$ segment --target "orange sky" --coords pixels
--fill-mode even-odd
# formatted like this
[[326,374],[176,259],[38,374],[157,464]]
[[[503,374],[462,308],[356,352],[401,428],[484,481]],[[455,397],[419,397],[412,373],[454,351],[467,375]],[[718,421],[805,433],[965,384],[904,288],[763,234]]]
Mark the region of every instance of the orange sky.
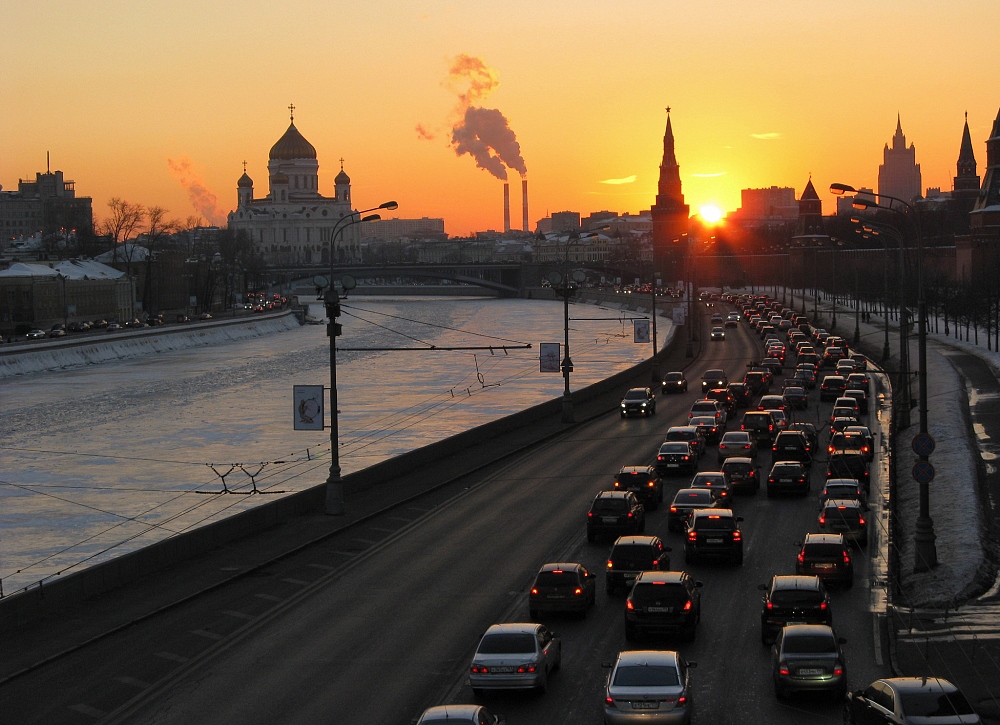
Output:
[[[233,208],[243,159],[260,195],[266,192],[267,151],[286,129],[288,103],[296,104],[296,125],[319,151],[321,192],[331,194],[341,155],[352,178],[355,203],[367,207],[395,198],[400,217],[444,216],[449,234],[502,227],[502,184],[448,145],[450,124],[456,120],[457,92],[444,83],[452,60],[462,53],[483,59],[501,82],[479,105],[503,111],[516,135],[528,169],[532,225],[548,211],[636,211],[650,207],[655,191],[666,105],[671,106],[684,192],[693,209],[712,202],[728,210],[738,207],[740,188],[779,185],[801,190],[811,172],[828,214],[835,207],[825,188],[834,181],[874,187],[883,145],[891,138],[899,111],[908,141],[915,142],[924,185],[951,189],[966,109],[981,175],[985,165],[985,140],[1000,106],[1000,64],[996,63],[1000,5],[996,0],[802,2],[537,0],[496,3],[311,0],[167,0],[158,6],[121,0],[4,2],[0,123],[0,182],[7,191],[44,168],[46,151],[102,216],[109,196],[164,206],[180,219],[196,213],[175,169],[217,196],[220,214]],[[514,223],[520,223],[520,191],[513,189]],[[436,134],[434,141],[418,138],[417,123]],[[634,177],[630,184],[601,184],[601,180]]]

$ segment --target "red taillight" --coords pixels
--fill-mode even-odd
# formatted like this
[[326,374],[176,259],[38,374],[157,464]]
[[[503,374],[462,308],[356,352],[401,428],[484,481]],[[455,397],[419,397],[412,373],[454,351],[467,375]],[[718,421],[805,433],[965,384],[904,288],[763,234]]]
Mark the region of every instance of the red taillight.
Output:
[[824,526],[826,522],[826,518],[825,514],[822,514],[819,519],[819,523]]
[[606,696],[605,701],[607,705],[613,707],[615,706],[615,702],[613,698],[611,697],[607,697]]
[[620,482],[616,481],[614,483],[614,488],[617,489],[620,487]]
[[744,445],[744,449],[747,450],[749,450],[751,447],[751,445],[747,444],[748,445]]
[[683,695],[682,695],[677,698],[677,705],[680,706],[685,705],[687,702],[687,697]]
[[834,667],[833,674],[836,676],[842,676],[844,671],[842,666],[838,664]]
[[626,601],[626,606],[627,610],[632,611],[634,611],[635,606],[633,601],[630,597]]
[[574,594],[578,596],[581,595],[582,595],[583,591],[582,588],[577,587],[574,591]]
[[533,673],[537,672],[537,666],[533,664],[527,664],[525,665],[521,665],[517,667],[516,672],[520,674]]
[[647,486],[651,488],[655,487],[655,482],[653,481],[649,481],[647,484]]
[[658,455],[657,457],[657,461],[661,461],[665,459],[664,458],[662,455]]
[[697,541],[697,532],[693,530],[688,533],[688,540],[691,541]]
[[777,480],[772,477],[769,477],[768,479],[768,483],[771,484],[775,483],[776,481]]
[[530,590],[530,594],[532,595],[536,595],[539,593],[537,588],[533,588]]
[[773,431],[773,424],[769,424],[768,430],[771,431]]
[[630,511],[627,515],[627,518],[633,518],[634,514]]
[[779,666],[779,675],[789,675],[790,671],[788,665],[782,662]]
[[800,563],[804,563],[805,558],[804,556],[804,552],[800,552],[797,557],[798,562]]
[[740,430],[745,430],[745,425],[743,424],[740,425]]
[[733,532],[733,541],[741,541],[742,536],[741,535],[741,531],[738,530]]
[[683,456],[683,460],[688,461],[690,457],[690,456],[686,454]]
[[721,451],[721,449],[726,449],[726,445],[721,443],[720,443],[718,447]]
[[820,605],[820,609],[824,611],[828,608],[828,603],[824,600]]
[[607,569],[611,569],[613,568],[613,564],[612,560],[609,559],[606,565]]
[[688,600],[685,604],[683,608],[684,611],[690,611],[692,608],[692,601]]
[[593,512],[588,512],[588,518],[593,518]]
[[678,510],[675,506],[671,506],[668,510],[672,513],[676,513]]
[[843,557],[843,562],[848,565],[851,561],[849,554],[846,552],[844,552]]
[[470,669],[472,673],[483,674],[489,674],[489,668],[484,665],[477,665],[473,664]]
[[859,522],[858,522],[860,526],[864,526],[866,522],[865,521],[863,517],[861,518],[859,518]]

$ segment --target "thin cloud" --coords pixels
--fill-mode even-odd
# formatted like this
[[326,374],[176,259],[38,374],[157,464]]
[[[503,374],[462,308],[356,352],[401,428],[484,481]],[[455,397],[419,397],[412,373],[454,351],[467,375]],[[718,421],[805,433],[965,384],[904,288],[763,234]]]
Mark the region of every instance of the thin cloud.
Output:
[[759,140],[774,140],[780,138],[782,134],[777,132],[768,132],[770,133],[751,134],[750,133],[751,137]]
[[717,172],[715,173],[696,173],[692,174],[693,177],[704,178],[711,178],[720,177],[726,174],[728,172]]
[[621,178],[612,178],[603,180],[598,183],[602,183],[600,184],[617,185],[630,184],[635,182],[637,179],[637,175],[634,174],[627,177]]

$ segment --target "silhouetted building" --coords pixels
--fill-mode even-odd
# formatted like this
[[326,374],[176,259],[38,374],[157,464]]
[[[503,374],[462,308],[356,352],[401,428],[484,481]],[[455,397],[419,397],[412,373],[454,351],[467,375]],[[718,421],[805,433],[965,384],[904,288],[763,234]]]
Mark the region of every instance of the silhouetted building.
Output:
[[892,140],[892,147],[887,143],[884,149],[884,162],[879,168],[878,185],[878,194],[892,196],[907,202],[920,198],[922,187],[920,165],[915,162],[915,148],[912,142],[908,148],[902,131],[899,116],[897,116],[897,128]]
[[798,203],[798,236],[823,234],[822,203],[813,185],[810,177]]
[[446,238],[444,218],[430,218],[424,217],[419,219],[407,219],[395,218],[372,221],[361,225],[360,235],[362,239],[392,240],[403,238]]
[[843,196],[837,197],[837,210],[836,212],[838,216],[855,216],[874,215],[874,209],[855,209],[853,205],[855,198],[859,198],[864,199],[873,203],[877,201],[873,190],[866,187],[861,187],[855,196]]
[[[663,156],[659,173],[658,190],[654,204],[650,209],[653,226],[653,246],[654,262],[659,272],[664,270],[666,258],[674,242],[689,231],[690,208],[684,201],[676,156],[669,108],[663,143]],[[687,249],[676,250],[676,254],[686,255]]]
[[0,186],[0,239],[6,241],[22,237],[29,237],[40,231],[44,235],[62,231],[93,231],[92,199],[88,197],[77,197],[75,193],[75,182],[64,179],[63,172],[58,170],[54,172],[48,171],[38,172],[34,181],[18,180],[18,191],[3,192]]
[[986,270],[1000,255],[1000,113],[998,113],[989,138],[986,142],[987,148],[986,169],[981,187],[972,210],[969,215],[970,235],[956,237],[956,276],[960,279],[969,279],[978,271]]
[[565,211],[560,212],[551,213],[551,232],[576,231],[580,229],[581,218],[579,212]]
[[770,222],[780,222],[796,219],[799,213],[794,188],[772,186],[768,188],[741,189],[741,207],[727,218],[729,222],[736,222],[746,226],[754,226]]

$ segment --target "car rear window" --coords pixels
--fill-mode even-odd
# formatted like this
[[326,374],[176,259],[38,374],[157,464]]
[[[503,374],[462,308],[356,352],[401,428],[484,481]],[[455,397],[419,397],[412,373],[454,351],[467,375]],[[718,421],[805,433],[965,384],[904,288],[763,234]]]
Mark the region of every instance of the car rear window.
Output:
[[659,451],[660,454],[688,454],[689,450],[687,443],[668,443],[662,445]]
[[647,396],[645,390],[640,390],[634,389],[628,391],[625,396],[624,400],[646,400]]
[[611,557],[612,562],[617,566],[623,566],[641,568],[651,568],[653,560],[653,552],[652,548],[648,546],[626,545],[621,545],[614,547]]
[[671,666],[643,665],[619,666],[616,670],[613,685],[623,687],[660,687],[675,686],[680,683],[676,669]]
[[786,636],[783,641],[782,648],[783,652],[788,653],[802,653],[814,654],[836,653],[836,642],[834,638],[830,636],[818,635],[798,635],[796,636]]
[[734,528],[734,520],[730,517],[699,517],[694,520],[696,530],[719,530],[732,531]]
[[860,494],[859,490],[857,486],[843,485],[837,485],[831,486],[827,485],[824,492],[827,498],[845,498],[852,499],[857,498]]
[[710,413],[714,416],[717,411],[716,402],[703,402],[701,403],[696,403],[692,405],[691,412],[700,413],[698,412],[706,413]]
[[655,601],[662,602],[664,606],[682,606],[688,601],[688,595],[683,585],[667,583],[639,583],[634,586],[631,596],[635,603],[645,606]]
[[723,474],[719,473],[720,474],[697,474],[693,479],[691,485],[692,488],[696,487],[716,485],[724,485],[725,481],[725,478]]
[[705,490],[689,491],[691,490],[680,491],[675,495],[674,504],[690,504],[713,503],[713,496],[710,490],[704,489]]
[[544,571],[538,573],[535,582],[536,586],[547,587],[576,587],[578,584],[578,578],[575,571]]
[[624,513],[630,510],[629,504],[626,499],[618,498],[602,498],[594,501],[592,509],[595,513]]
[[827,558],[838,557],[842,555],[843,549],[839,544],[819,543],[805,544],[805,554],[809,557],[818,557]]
[[938,717],[960,715],[974,715],[975,711],[962,694],[957,690],[949,693],[935,692],[904,692],[900,694],[902,708],[908,717]]
[[776,464],[772,470],[772,476],[793,476],[801,474],[801,467],[796,464]]
[[771,602],[776,606],[785,607],[789,607],[813,605],[819,604],[824,598],[822,593],[818,591],[802,590],[779,590],[774,590],[770,598]]
[[648,472],[624,472],[617,475],[617,480],[621,482],[638,481],[647,481],[652,477]]
[[734,459],[730,459],[723,464],[723,472],[730,473],[746,473],[752,470],[754,464],[750,463],[740,462],[735,462]]
[[827,518],[836,519],[842,519],[846,521],[858,521],[861,517],[860,510],[852,506],[841,508],[837,506],[826,506],[824,512]]
[[498,633],[484,636],[477,651],[482,654],[505,654],[534,653],[536,649],[536,639],[533,633]]
[[689,441],[695,439],[698,435],[696,431],[692,430],[668,430],[666,437],[667,440],[676,441]]

